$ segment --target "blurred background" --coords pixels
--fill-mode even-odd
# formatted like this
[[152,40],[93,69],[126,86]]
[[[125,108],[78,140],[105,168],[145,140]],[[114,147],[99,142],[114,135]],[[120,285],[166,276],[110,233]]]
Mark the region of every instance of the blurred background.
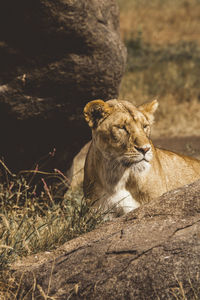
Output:
[[128,56],[126,71],[120,89],[120,98],[131,101],[136,104],[155,99],[158,99],[160,104],[156,117],[156,122],[152,134],[154,138],[164,136],[177,136],[181,137],[190,136],[200,136],[200,0],[118,0],[120,11],[120,18],[121,36],[127,48]]

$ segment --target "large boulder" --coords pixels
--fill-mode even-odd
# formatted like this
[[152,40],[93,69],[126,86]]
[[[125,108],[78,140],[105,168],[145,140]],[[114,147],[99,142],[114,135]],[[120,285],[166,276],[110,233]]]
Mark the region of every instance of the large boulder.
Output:
[[192,184],[170,192],[124,216],[111,222],[106,223],[99,228],[74,240],[68,242],[58,249],[50,253],[45,253],[26,258],[13,268],[15,281],[20,283],[16,297],[26,295],[26,299],[43,299],[43,295],[61,300],[68,299],[132,299],[136,300],[147,299],[200,299],[200,293],[199,285],[200,253],[200,180]]
[[52,161],[52,166],[66,171],[73,156],[89,138],[89,129],[82,119],[82,109],[87,102],[93,99],[100,98],[105,100],[117,97],[120,83],[124,69],[126,57],[126,51],[120,39],[119,28],[119,11],[115,0],[23,0],[19,1],[8,0],[0,2],[0,117],[1,139],[0,154],[12,170],[16,171],[26,168],[30,168],[36,162],[56,148],[56,153]]

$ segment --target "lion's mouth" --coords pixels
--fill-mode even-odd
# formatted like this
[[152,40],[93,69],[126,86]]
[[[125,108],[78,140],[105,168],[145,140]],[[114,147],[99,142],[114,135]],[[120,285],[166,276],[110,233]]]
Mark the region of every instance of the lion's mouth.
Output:
[[135,165],[141,162],[145,161],[146,162],[150,162],[144,157],[141,159],[137,159],[139,160],[127,158],[123,158],[121,162],[124,167],[132,167],[130,166]]

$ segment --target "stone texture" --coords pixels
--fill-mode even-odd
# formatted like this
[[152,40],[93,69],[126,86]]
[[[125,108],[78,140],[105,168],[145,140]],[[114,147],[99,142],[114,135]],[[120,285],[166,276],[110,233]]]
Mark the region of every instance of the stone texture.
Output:
[[56,297],[56,299],[130,299],[138,300],[145,299],[199,299],[200,295],[199,282],[200,256],[200,180],[192,184],[170,192],[124,216],[111,222],[105,223],[97,229],[65,244],[55,251],[48,254],[40,254],[37,258],[29,257],[14,267],[14,274],[17,282],[23,273],[20,292],[24,295],[30,291],[26,299],[42,299],[41,290],[50,297]]
[[126,57],[126,51],[120,39],[119,30],[119,11],[115,0],[24,0],[18,1],[9,0],[0,2],[0,116],[1,138],[0,156],[3,156],[9,167],[16,171],[25,168],[31,168],[34,163],[51,151],[56,147],[56,154],[51,161],[51,166],[62,170],[67,169],[73,156],[89,138],[90,133],[82,117],[82,110],[87,101],[98,98],[106,100],[117,97],[119,86],[124,69]]

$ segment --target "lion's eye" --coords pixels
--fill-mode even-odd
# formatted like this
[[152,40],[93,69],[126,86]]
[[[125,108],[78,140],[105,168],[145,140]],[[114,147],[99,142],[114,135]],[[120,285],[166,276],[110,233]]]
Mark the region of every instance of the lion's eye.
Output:
[[115,130],[122,133],[123,132],[128,132],[125,126],[113,126],[114,130]]
[[125,138],[125,135],[126,137],[128,131],[127,130],[125,126],[120,126],[114,125],[111,130],[112,135],[113,139],[113,140],[118,142],[122,140],[121,139]]
[[118,129],[125,131],[127,134],[128,132],[128,131],[125,125],[121,127]]
[[143,127],[144,130],[148,128],[150,126],[148,124],[144,124]]

